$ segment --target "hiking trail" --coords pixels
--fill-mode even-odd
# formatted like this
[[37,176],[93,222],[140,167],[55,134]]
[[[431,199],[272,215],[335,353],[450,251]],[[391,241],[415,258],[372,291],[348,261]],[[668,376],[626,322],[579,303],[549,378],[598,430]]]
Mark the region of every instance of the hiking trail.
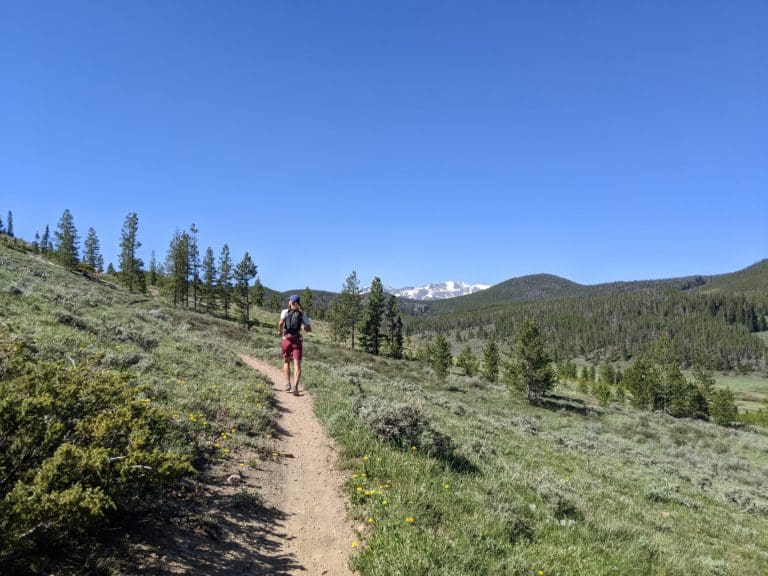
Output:
[[341,493],[344,477],[336,466],[336,451],[330,439],[314,415],[312,397],[302,389],[299,397],[284,391],[282,372],[265,361],[249,356],[241,356],[242,360],[249,366],[265,375],[273,384],[275,403],[280,416],[278,423],[279,433],[275,443],[276,465],[265,471],[271,478],[264,477],[261,489],[267,505],[281,511],[284,519],[279,528],[284,534],[280,554],[292,557],[294,562],[289,570],[279,574],[311,576],[319,575],[342,576],[353,574],[347,564],[351,543],[354,539],[354,531],[346,516],[345,501]]

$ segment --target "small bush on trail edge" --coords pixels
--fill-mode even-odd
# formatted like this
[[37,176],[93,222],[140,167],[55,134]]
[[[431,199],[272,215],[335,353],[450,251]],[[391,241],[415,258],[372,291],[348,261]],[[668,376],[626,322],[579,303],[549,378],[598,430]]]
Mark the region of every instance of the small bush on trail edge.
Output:
[[450,437],[435,429],[430,425],[423,414],[414,406],[390,403],[376,398],[366,398],[356,402],[353,408],[355,413],[372,431],[377,438],[405,449],[416,448],[440,459],[452,459],[455,446]]
[[49,570],[59,559],[70,563],[78,557],[86,558],[102,530],[121,514],[141,512],[152,507],[159,490],[193,471],[189,456],[177,447],[192,444],[184,439],[168,413],[151,401],[144,389],[134,384],[126,373],[99,370],[94,366],[72,366],[38,359],[27,350],[24,343],[4,330],[0,332],[0,508],[0,563],[5,574],[25,574]]

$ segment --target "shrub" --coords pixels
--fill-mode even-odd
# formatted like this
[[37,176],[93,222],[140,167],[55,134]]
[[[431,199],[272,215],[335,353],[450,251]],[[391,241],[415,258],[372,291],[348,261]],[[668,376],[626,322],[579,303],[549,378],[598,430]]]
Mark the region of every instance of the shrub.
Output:
[[151,505],[158,490],[171,481],[193,472],[189,457],[173,447],[185,444],[168,413],[152,403],[144,389],[134,384],[127,374],[100,370],[91,365],[74,366],[37,359],[26,350],[24,343],[4,332],[0,334],[0,465],[0,562],[11,574],[28,572],[34,564],[65,551],[70,559],[85,550],[112,514],[139,511]]
[[451,458],[454,448],[451,438],[432,427],[418,408],[410,405],[389,403],[385,401],[373,398],[357,401],[354,407],[355,413],[372,431],[377,438],[406,449],[413,446],[432,455],[443,458]]

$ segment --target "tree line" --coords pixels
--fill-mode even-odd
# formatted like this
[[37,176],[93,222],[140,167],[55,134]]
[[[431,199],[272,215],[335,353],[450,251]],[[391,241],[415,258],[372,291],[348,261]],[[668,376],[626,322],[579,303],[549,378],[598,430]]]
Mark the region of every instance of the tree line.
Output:
[[662,336],[669,337],[673,356],[682,367],[699,365],[712,370],[766,370],[766,347],[754,333],[768,330],[768,291],[692,293],[686,291],[663,289],[650,289],[641,291],[579,298],[569,298],[491,306],[471,311],[467,310],[432,316],[405,317],[405,332],[407,336],[434,333],[454,333],[458,339],[500,340],[511,337],[528,320],[535,320],[547,342],[554,350],[556,361],[583,356],[593,362],[625,360],[650,353],[654,342]]
[[356,271],[353,271],[346,279],[339,296],[332,301],[328,315],[333,340],[338,343],[350,345],[354,350],[357,337],[361,349],[373,355],[383,355],[396,359],[404,358],[404,347],[403,324],[399,311],[397,298],[393,294],[386,297],[380,277],[373,278],[369,294],[362,296]]
[[[33,250],[70,269],[78,270],[87,275],[108,275],[133,292],[145,293],[151,288],[167,294],[173,304],[211,313],[222,313],[226,319],[235,311],[237,320],[250,327],[250,304],[265,305],[265,290],[258,279],[256,266],[247,250],[239,262],[233,261],[228,245],[224,243],[217,260],[211,247],[207,248],[202,259],[197,239],[198,228],[193,223],[188,230],[176,230],[171,237],[165,259],[159,263],[153,250],[148,269],[137,251],[142,245],[138,237],[139,217],[134,211],[126,216],[121,232],[117,270],[110,262],[105,269],[100,242],[94,228],[89,228],[81,249],[81,238],[70,210],[66,208],[53,232],[47,224],[42,233],[36,233],[32,245]],[[1,232],[12,237],[12,216],[9,211],[7,224],[2,225]],[[272,294],[271,304],[275,304],[276,296]]]

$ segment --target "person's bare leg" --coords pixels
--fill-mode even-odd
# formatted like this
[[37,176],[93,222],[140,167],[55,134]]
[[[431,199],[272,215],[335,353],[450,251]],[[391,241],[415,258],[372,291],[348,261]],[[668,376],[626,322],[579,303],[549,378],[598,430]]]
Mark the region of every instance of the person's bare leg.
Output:
[[294,359],[294,370],[295,384],[294,393],[298,395],[298,389],[301,376],[301,361],[297,359]]
[[290,371],[290,364],[289,360],[284,360],[284,371],[286,386],[286,390],[289,391],[291,390]]

